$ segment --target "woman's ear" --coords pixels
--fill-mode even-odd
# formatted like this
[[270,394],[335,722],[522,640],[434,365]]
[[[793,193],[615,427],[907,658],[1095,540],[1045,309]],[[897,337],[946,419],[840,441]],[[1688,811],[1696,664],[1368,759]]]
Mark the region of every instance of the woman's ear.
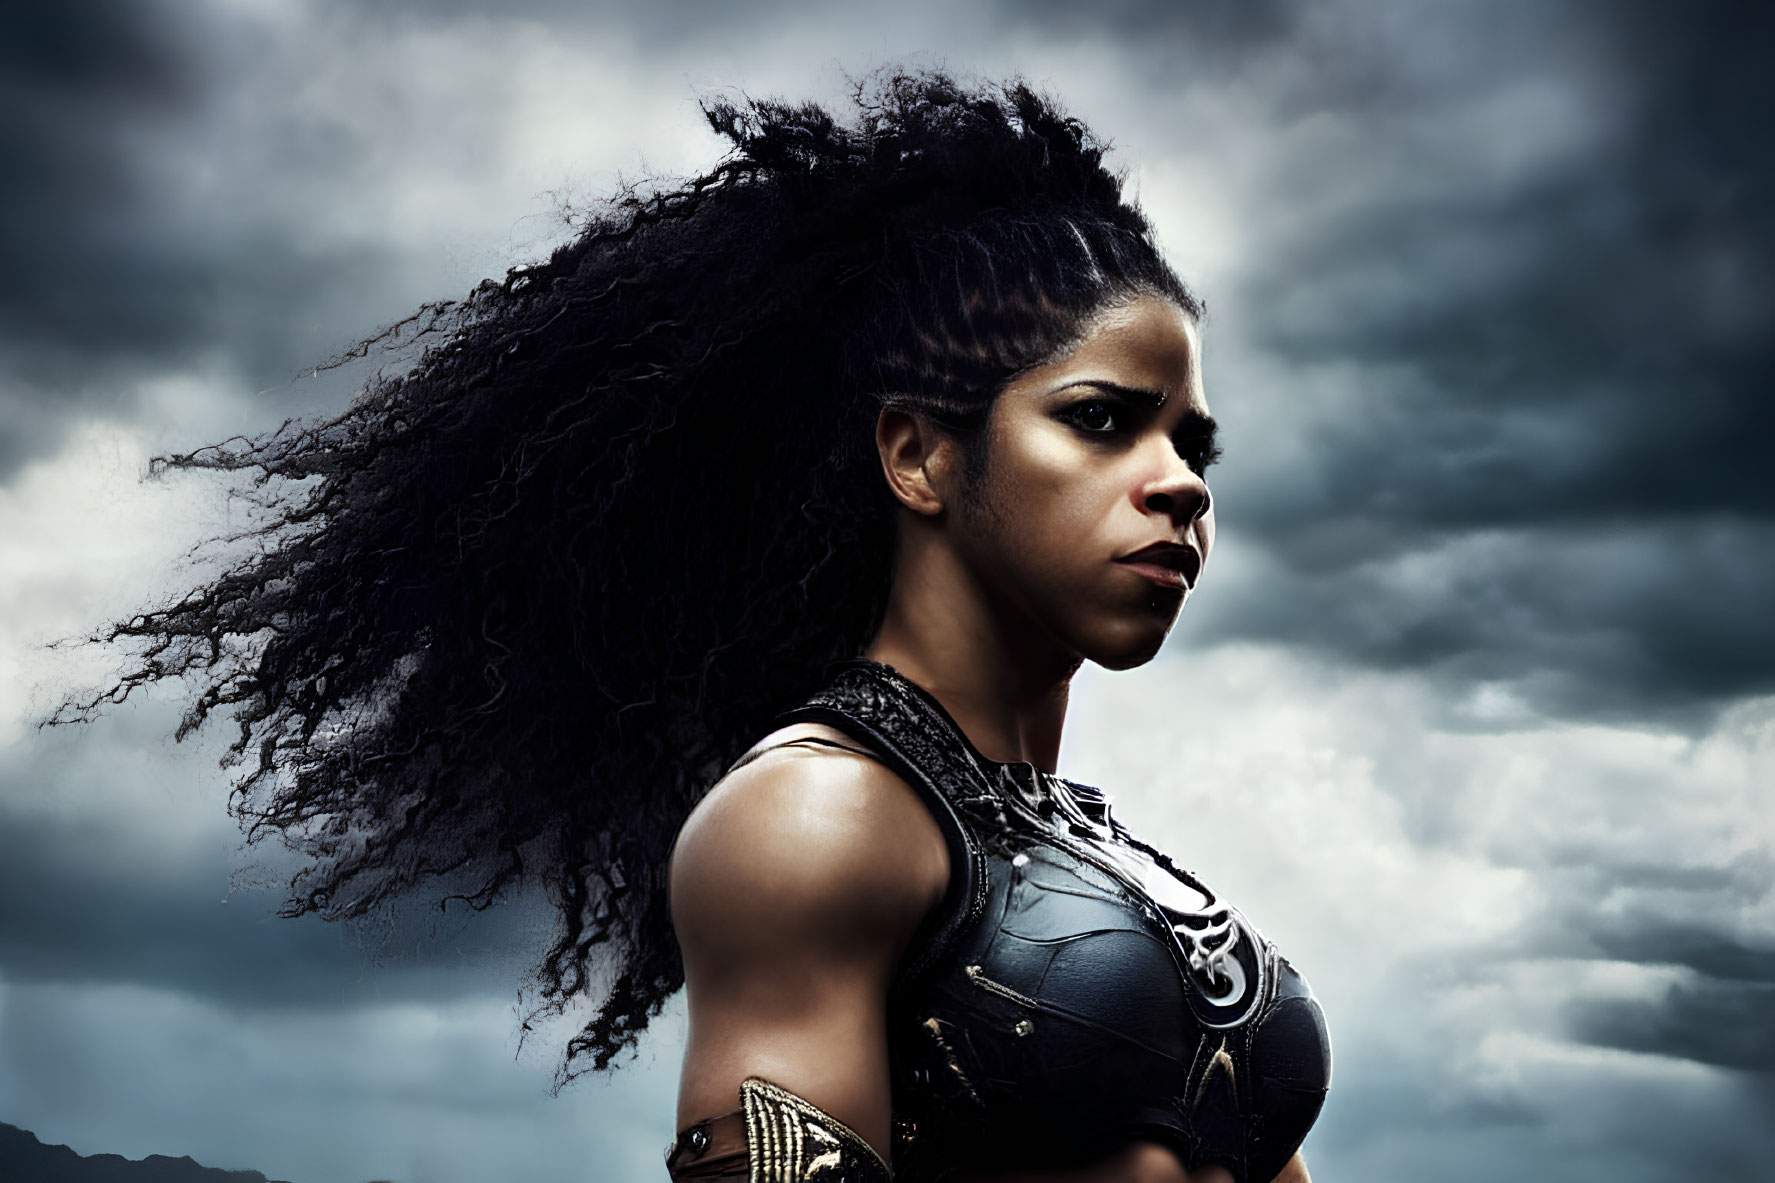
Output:
[[957,469],[958,454],[956,441],[923,415],[902,409],[884,408],[879,415],[876,430],[876,443],[888,484],[898,502],[922,516],[936,516],[942,512],[953,494],[952,475]]

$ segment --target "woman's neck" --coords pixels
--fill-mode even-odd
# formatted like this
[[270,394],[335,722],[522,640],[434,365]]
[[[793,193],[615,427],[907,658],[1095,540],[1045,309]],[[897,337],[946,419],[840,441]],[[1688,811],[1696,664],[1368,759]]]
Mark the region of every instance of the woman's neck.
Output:
[[1082,661],[1061,653],[1049,638],[1032,635],[1008,610],[996,605],[943,548],[903,547],[881,628],[862,656],[889,665],[935,696],[983,756],[1001,762],[1027,761],[1051,773],[1056,767],[1072,675]]

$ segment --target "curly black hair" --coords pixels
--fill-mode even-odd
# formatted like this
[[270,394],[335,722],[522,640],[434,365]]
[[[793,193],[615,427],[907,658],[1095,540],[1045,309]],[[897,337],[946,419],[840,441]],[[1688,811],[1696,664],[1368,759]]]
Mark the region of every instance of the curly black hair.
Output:
[[712,170],[687,182],[625,188],[547,259],[422,310],[362,346],[416,340],[406,372],[374,378],[343,414],[156,460],[155,468],[250,474],[274,511],[256,527],[254,551],[182,598],[96,633],[132,654],[116,684],[94,697],[69,699],[53,721],[80,721],[139,687],[173,677],[196,683],[179,738],[225,708],[238,726],[231,807],[251,841],[273,834],[306,856],[283,914],[354,918],[418,893],[483,908],[539,884],[559,910],[559,932],[536,970],[538,1008],[552,1014],[609,982],[594,1016],[568,1044],[557,1081],[609,1066],[684,981],[666,902],[665,869],[673,839],[695,801],[776,716],[818,688],[832,663],[859,653],[881,623],[894,559],[894,503],[881,476],[872,429],[883,406],[914,410],[959,436],[976,475],[990,402],[1012,377],[1069,349],[1094,311],[1137,295],[1156,294],[1200,315],[1090,131],[1023,82],[969,85],[940,72],[884,73],[856,85],[848,120],[818,106],[746,99],[706,102],[703,113],[732,149]]

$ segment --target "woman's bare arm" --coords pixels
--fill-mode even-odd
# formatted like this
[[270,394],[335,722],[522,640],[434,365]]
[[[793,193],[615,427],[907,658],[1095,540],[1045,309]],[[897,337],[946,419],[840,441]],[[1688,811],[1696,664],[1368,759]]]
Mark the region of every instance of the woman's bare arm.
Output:
[[[885,1156],[888,1152],[890,1101],[885,1019],[887,993],[899,956],[948,885],[948,856],[941,832],[913,791],[888,769],[868,758],[817,748],[782,748],[765,754],[725,778],[697,808],[681,834],[671,867],[671,910],[685,965],[691,1026],[678,1105],[678,1129],[736,1109],[741,1080],[756,1075],[799,1095],[848,1125]],[[799,727],[794,734],[836,735],[828,729]]]

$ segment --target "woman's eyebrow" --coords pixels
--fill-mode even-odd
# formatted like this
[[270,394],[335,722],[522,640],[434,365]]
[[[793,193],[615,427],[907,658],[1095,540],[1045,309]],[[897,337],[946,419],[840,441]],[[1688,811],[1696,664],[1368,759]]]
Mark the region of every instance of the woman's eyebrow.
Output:
[[1115,382],[1098,379],[1084,379],[1063,385],[1056,392],[1079,387],[1091,387],[1115,394],[1133,403],[1157,410],[1164,405],[1168,397],[1164,392],[1150,389],[1126,386]]

